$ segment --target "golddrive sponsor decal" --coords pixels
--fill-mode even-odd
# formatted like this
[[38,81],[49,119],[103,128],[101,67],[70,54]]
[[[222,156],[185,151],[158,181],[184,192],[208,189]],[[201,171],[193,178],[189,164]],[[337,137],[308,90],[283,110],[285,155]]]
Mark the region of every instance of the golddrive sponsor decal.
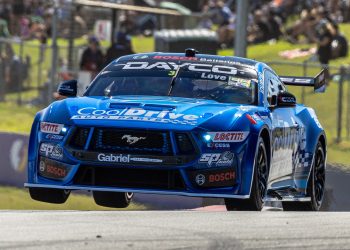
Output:
[[210,132],[208,133],[211,137],[212,142],[240,142],[244,141],[247,137],[249,133],[250,132],[240,131],[235,131],[233,132]]
[[78,110],[76,115],[70,119],[90,119],[95,120],[99,119],[118,120],[129,120],[155,122],[163,123],[184,124],[193,125],[197,124],[197,120],[199,119],[199,116],[190,114],[175,113],[167,111],[153,111],[145,110],[141,108],[135,108],[120,110],[115,109],[107,110],[99,110],[95,108],[91,107],[87,107]]

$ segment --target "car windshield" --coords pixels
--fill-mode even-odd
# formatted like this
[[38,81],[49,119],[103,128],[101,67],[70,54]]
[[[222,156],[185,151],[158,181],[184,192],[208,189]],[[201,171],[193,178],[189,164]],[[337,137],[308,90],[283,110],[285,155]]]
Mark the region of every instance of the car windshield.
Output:
[[[97,77],[86,92],[84,96],[107,96],[130,95],[173,96],[176,97],[195,98],[213,100],[222,103],[255,104],[256,81],[253,74],[246,72],[239,74],[215,73],[211,73],[191,71],[185,68],[180,68],[179,72],[172,70],[168,71],[158,70],[149,71],[145,70],[129,71],[125,70],[109,71],[104,72]],[[173,85],[170,94],[169,92],[171,85]]]

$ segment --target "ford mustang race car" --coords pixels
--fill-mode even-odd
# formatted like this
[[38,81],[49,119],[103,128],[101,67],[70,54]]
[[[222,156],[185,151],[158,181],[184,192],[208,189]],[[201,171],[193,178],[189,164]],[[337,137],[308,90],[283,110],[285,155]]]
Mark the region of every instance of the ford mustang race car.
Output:
[[61,83],[57,91],[65,99],[54,102],[35,116],[30,136],[28,163],[28,180],[25,184],[34,200],[53,203],[64,203],[72,190],[91,190],[96,204],[109,207],[128,207],[134,193],[142,193],[224,198],[227,210],[261,210],[265,201],[280,200],[284,210],[319,210],[324,196],[326,159],[326,135],[313,109],[296,103],[296,98],[287,91],[286,85],[311,86],[316,90],[324,89],[327,78],[327,70],[323,71],[315,77],[280,77],[266,64],[249,59],[199,54],[194,49],[187,49],[185,53],[149,53],[124,56],[110,63],[90,84],[82,97],[77,97],[77,81],[73,80]]

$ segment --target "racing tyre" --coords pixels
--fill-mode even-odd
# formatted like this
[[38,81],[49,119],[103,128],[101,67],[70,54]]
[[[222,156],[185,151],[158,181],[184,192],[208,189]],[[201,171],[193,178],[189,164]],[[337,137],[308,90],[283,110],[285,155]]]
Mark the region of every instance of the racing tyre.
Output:
[[325,153],[321,143],[318,142],[314,156],[314,160],[307,187],[307,193],[306,197],[310,197],[312,201],[304,202],[297,202],[299,201],[293,202],[282,202],[282,206],[284,211],[319,211],[321,207],[324,196],[325,186]]
[[61,204],[65,203],[68,198],[70,194],[70,190],[57,189],[37,188],[29,188],[29,192],[32,199],[43,202],[59,204]]
[[269,170],[266,149],[263,139],[260,137],[258,142],[258,146],[255,160],[254,173],[252,185],[251,194],[249,199],[245,199],[225,198],[225,204],[228,211],[236,210],[241,211],[259,211],[263,208],[267,185],[268,175]]
[[115,208],[124,208],[128,207],[132,199],[133,195],[133,193],[115,192],[95,191],[93,191],[93,197],[96,204],[101,206]]

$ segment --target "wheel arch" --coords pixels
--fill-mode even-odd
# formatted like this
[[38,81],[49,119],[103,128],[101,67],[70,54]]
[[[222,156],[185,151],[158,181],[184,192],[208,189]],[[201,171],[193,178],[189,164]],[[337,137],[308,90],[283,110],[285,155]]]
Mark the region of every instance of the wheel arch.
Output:
[[324,150],[325,158],[327,155],[327,144],[326,137],[324,133],[322,133],[319,137],[318,141],[320,141],[323,149]]
[[268,161],[268,166],[270,170],[271,156],[272,158],[271,142],[271,138],[269,130],[265,127],[263,127],[260,132],[260,135],[258,136],[262,137],[263,140],[265,145]]

